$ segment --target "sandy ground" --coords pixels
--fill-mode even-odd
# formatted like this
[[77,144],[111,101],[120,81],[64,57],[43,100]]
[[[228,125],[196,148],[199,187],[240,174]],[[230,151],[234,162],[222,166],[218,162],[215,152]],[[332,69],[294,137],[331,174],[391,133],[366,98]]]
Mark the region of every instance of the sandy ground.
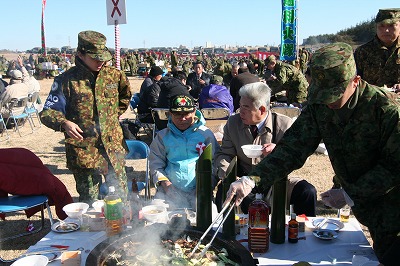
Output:
[[[69,191],[76,202],[78,197],[75,187],[75,182],[72,175],[66,167],[65,158],[64,137],[60,132],[56,132],[44,126],[36,127],[32,134],[30,130],[29,124],[25,124],[21,131],[23,135],[21,138],[16,132],[9,131],[11,138],[7,141],[0,142],[0,148],[19,147],[24,147],[34,152],[52,172],[55,175],[66,185]],[[318,194],[327,190],[332,186],[332,181],[333,171],[327,156],[319,154],[313,154],[308,160],[304,166],[300,169],[295,171],[293,175],[302,177],[310,182],[316,187]],[[0,256],[4,259],[9,259],[24,253],[28,247],[34,244],[50,231],[50,223],[46,212],[46,220],[44,229],[40,232],[33,235],[2,243],[0,241]],[[6,221],[0,221],[0,238],[11,234],[16,231],[23,231],[29,222],[24,215],[18,214],[7,215]],[[43,101],[47,98],[53,79],[40,80],[41,88],[40,96]],[[144,177],[145,162],[140,160],[132,164],[134,168],[134,175],[140,178]],[[337,210],[323,208],[319,197],[317,215],[331,216],[335,216]],[[143,80],[140,78],[129,78],[134,92],[138,91]],[[39,227],[40,223],[38,221],[41,216],[37,215],[29,220],[35,221],[35,226]],[[129,110],[123,115],[126,117],[133,117],[133,113]],[[54,219],[58,219],[54,211],[54,207],[51,207]],[[143,135],[143,140],[149,143],[150,140]],[[3,135],[0,140],[5,140]]]

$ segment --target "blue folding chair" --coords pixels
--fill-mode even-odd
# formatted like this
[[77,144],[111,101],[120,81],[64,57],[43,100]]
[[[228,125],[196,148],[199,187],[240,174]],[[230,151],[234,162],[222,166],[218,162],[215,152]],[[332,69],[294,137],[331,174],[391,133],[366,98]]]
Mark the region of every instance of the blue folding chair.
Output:
[[[23,211],[34,207],[41,206],[41,227],[35,230],[17,234],[0,239],[0,243],[8,240],[18,238],[24,236],[30,235],[38,232],[42,230],[44,226],[44,208],[47,208],[48,213],[51,225],[52,226],[54,224],[50,208],[48,204],[48,200],[47,196],[43,195],[31,195],[29,196],[16,195],[0,198],[0,214],[5,214],[14,212]],[[0,257],[0,262],[11,262],[16,260],[17,258],[9,260],[5,260]]]
[[[142,159],[146,159],[145,181],[144,187],[145,189],[145,199],[148,200],[150,199],[150,189],[149,168],[149,162],[148,158],[150,153],[150,149],[148,145],[145,142],[137,140],[125,140],[128,147],[128,153],[125,158],[126,159],[133,160]],[[140,187],[140,185],[137,186]]]
[[10,137],[9,133],[8,133],[4,119],[1,113],[1,100],[0,103],[0,125],[1,135],[2,137],[5,132],[6,134],[6,139],[4,140],[8,140]]

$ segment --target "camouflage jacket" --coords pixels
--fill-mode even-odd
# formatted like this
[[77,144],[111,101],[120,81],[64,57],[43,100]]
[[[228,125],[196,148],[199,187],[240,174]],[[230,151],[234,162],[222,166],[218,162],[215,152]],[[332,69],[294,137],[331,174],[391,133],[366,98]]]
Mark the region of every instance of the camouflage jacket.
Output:
[[65,132],[65,141],[67,160],[67,167],[73,171],[82,168],[93,168],[103,170],[107,173],[107,163],[101,154],[105,150],[116,172],[123,171],[124,161],[124,157],[126,153],[122,130],[119,123],[119,116],[124,113],[128,107],[131,97],[130,84],[124,73],[112,67],[107,66],[103,66],[96,77],[83,63],[79,58],[76,58],[76,66],[61,75],[56,77],[53,84],[49,95],[45,103],[41,118],[44,124],[48,127],[58,131],[62,130],[61,126],[64,121],[69,120],[75,123],[82,129],[84,140],[81,141],[70,138]]
[[277,60],[273,73],[277,79],[271,81],[267,81],[267,83],[271,88],[274,94],[285,89],[286,91],[289,104],[294,103],[302,103],[306,101],[307,94],[307,90],[309,85],[303,74],[295,67],[289,64],[278,61]]
[[354,201],[353,212],[359,221],[369,227],[382,230],[400,230],[400,224],[397,219],[400,215],[400,209],[395,206],[400,206],[400,105],[385,94],[391,93],[362,81],[359,86],[358,101],[346,123],[340,119],[336,110],[329,109],[326,105],[312,104],[303,109],[301,114],[287,131],[272,153],[262,160],[256,167],[254,175],[258,175],[262,178],[259,185],[267,187],[275,181],[286,177],[290,172],[303,166],[306,160],[316,149],[322,138],[326,146],[337,180]]
[[375,38],[369,42],[357,48],[354,54],[358,73],[362,78],[364,80],[371,84],[379,86],[383,86],[385,85],[390,88],[395,84],[400,84],[400,38],[398,38],[396,44],[390,50],[381,44],[376,35]]

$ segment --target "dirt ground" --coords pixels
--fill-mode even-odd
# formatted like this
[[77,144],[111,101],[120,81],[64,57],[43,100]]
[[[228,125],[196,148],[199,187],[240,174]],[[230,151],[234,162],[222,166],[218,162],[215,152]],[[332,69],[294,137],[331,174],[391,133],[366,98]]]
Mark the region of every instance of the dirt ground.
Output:
[[[72,175],[66,167],[64,142],[64,138],[62,133],[54,131],[44,126],[36,127],[32,134],[28,122],[21,130],[23,135],[21,138],[17,133],[10,130],[9,132],[11,136],[10,140],[4,142],[4,136],[1,136],[0,148],[23,147],[33,151],[51,171],[55,175],[65,184],[76,202],[78,195],[75,188],[75,182]],[[333,171],[327,155],[313,154],[302,168],[292,173],[293,175],[302,177],[310,182],[316,187],[318,194],[327,190],[332,186],[332,181]],[[44,229],[39,233],[29,236],[20,238],[2,243],[0,241],[0,256],[4,259],[10,259],[24,253],[28,247],[34,244],[50,231],[50,224],[47,213],[45,213],[46,220]],[[0,239],[11,234],[16,231],[20,232],[24,231],[29,221],[27,220],[25,215],[19,214],[12,214],[7,216],[5,221],[0,221]],[[40,80],[41,88],[40,96],[43,102],[45,100],[51,87],[53,79]],[[336,216],[337,210],[325,208],[318,197],[318,204],[317,215],[326,216]],[[132,164],[134,168],[134,175],[140,178],[144,178],[145,162],[140,160]],[[134,92],[138,91],[143,80],[142,78],[133,78],[129,77]],[[39,220],[40,216],[36,215],[29,220],[34,222],[36,229],[40,226]],[[123,116],[129,118],[134,116],[129,109]],[[150,140],[142,133],[142,139],[149,144]],[[53,218],[57,219],[53,206],[51,207]],[[368,231],[365,232],[368,237]],[[0,264],[1,265],[10,265],[8,264]],[[35,119],[36,125],[38,124]]]

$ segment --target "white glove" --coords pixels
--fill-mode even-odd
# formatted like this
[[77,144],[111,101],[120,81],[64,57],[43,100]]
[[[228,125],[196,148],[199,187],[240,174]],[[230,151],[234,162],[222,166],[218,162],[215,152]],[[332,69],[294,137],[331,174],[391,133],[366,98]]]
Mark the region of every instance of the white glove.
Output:
[[350,207],[354,206],[354,203],[348,195],[343,189],[331,189],[327,191],[320,194],[321,197],[324,204],[330,207],[337,208],[339,209],[345,206],[346,204],[350,206]]
[[224,206],[230,202],[236,194],[235,206],[239,206],[242,201],[252,190],[255,186],[255,182],[248,176],[243,176],[238,180],[232,183],[231,184],[229,189],[227,193],[227,197],[223,205]]

